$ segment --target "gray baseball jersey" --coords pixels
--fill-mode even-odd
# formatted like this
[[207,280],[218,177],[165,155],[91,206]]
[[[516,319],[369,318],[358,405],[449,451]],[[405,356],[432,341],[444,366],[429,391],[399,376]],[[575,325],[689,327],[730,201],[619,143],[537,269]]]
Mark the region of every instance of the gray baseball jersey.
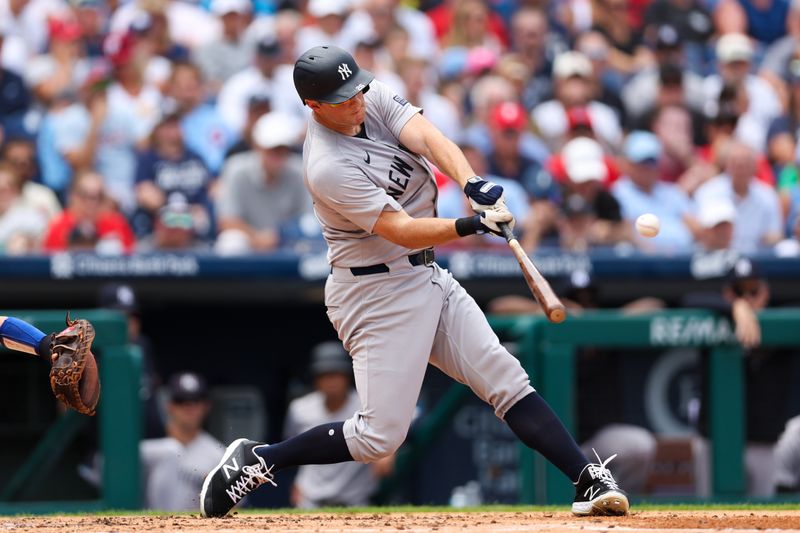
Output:
[[323,228],[323,234],[329,245],[329,262],[333,265],[345,267],[370,265],[395,259],[409,254],[409,250],[370,233],[383,209],[398,211],[403,208],[412,218],[435,216],[437,189],[431,170],[425,159],[401,146],[398,140],[399,133],[408,120],[421,110],[390,91],[383,83],[374,80],[365,96],[366,101],[365,138],[342,135],[310,120],[303,152],[306,184],[312,194],[315,212]]
[[[533,390],[519,362],[502,347],[477,304],[448,272],[435,264],[412,266],[407,256],[414,252],[371,233],[382,211],[403,209],[412,217],[434,217],[437,191],[428,163],[399,144],[399,134],[408,121],[420,111],[376,80],[365,95],[366,115],[362,136],[347,136],[326,128],[311,119],[303,151],[305,179],[328,245],[331,274],[326,282],[325,297],[328,316],[353,360],[355,381],[361,404],[360,410],[344,422],[343,432],[353,459],[368,463],[393,453],[406,438],[428,362],[469,387],[502,417],[509,408]],[[389,271],[358,276],[349,267],[365,267],[383,263]]]

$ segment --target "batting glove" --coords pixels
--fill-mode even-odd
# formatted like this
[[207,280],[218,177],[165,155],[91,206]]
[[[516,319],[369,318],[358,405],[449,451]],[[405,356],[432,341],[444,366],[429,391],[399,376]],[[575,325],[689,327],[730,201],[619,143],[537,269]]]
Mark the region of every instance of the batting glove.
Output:
[[488,209],[495,207],[499,203],[503,202],[503,187],[492,182],[485,180],[479,176],[474,176],[467,181],[464,191],[470,202],[472,208],[475,212],[480,213]]
[[509,210],[504,205],[502,208],[494,209],[488,209],[480,213],[480,223],[488,231],[499,236],[504,236],[498,224],[499,223],[504,223],[508,224],[509,228],[513,230],[515,223],[515,219]]

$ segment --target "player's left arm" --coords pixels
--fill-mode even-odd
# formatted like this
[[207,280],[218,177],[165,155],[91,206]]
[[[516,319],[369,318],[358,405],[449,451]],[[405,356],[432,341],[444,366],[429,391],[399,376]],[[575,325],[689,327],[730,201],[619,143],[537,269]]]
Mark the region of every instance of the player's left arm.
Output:
[[417,113],[409,119],[400,131],[399,140],[408,149],[425,157],[444,173],[459,184],[469,199],[472,207],[476,212],[482,212],[488,209],[496,208],[504,204],[503,187],[477,176],[461,150],[437,128],[421,114]]

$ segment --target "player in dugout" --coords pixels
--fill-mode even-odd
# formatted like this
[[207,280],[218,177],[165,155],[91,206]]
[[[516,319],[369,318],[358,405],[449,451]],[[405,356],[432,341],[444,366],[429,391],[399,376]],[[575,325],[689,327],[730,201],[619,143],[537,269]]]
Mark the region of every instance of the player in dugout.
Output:
[[[626,515],[630,505],[607,466],[616,455],[590,463],[546,401],[534,390],[520,362],[502,346],[479,307],[449,272],[436,265],[433,247],[468,235],[489,232],[502,235],[501,223],[513,228],[514,219],[504,203],[503,188],[476,175],[461,151],[422,115],[421,111],[358,65],[350,54],[335,46],[317,46],[303,53],[294,65],[294,84],[300,98],[312,111],[303,151],[305,181],[328,246],[331,271],[325,286],[327,313],[352,361],[361,408],[348,419],[320,425],[272,446],[241,437],[229,445],[219,465],[206,476],[200,498],[203,517],[224,517],[243,497],[265,483],[275,485],[274,473],[290,466],[358,461],[370,464],[394,453],[406,438],[428,363],[434,365],[454,379],[469,386],[526,445],[540,452],[575,484],[576,493],[571,512],[577,515]],[[429,161],[461,186],[477,214],[457,219],[437,218],[436,207],[437,189]]]

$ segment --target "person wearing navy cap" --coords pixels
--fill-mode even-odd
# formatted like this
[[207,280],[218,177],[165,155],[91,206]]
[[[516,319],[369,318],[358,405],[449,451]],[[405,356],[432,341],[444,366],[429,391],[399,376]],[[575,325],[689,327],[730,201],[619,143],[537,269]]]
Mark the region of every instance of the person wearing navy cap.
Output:
[[140,447],[145,483],[145,508],[175,511],[196,509],[205,473],[217,464],[225,448],[219,441],[204,430],[203,425],[211,407],[209,390],[205,378],[195,372],[183,371],[171,376],[166,387],[167,395],[166,411],[167,415],[166,431],[167,438],[143,440]]

